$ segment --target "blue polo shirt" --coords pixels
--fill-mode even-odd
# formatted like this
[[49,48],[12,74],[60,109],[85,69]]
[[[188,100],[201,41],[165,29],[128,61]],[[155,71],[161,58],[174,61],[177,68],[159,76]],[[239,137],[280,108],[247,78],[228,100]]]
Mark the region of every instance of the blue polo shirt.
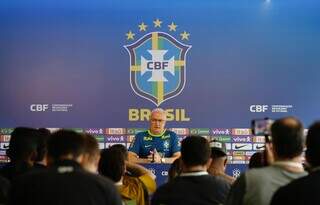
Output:
[[156,135],[151,134],[150,130],[146,130],[148,131],[141,132],[137,134],[129,149],[129,151],[136,153],[140,158],[145,158],[155,149],[156,149],[158,153],[162,153],[164,157],[172,157],[172,155],[176,152],[180,152],[180,144],[179,140],[177,136],[174,132],[167,130],[165,130],[162,134]]

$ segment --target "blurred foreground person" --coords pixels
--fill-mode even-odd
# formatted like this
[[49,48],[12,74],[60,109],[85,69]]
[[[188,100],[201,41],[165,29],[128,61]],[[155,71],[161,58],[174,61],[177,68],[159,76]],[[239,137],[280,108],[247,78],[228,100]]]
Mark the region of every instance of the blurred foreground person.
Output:
[[9,202],[10,205],[64,205],[68,204],[81,205],[106,205],[108,204],[121,205],[121,199],[116,189],[111,181],[101,176],[87,172],[79,165],[84,156],[85,148],[85,140],[84,136],[73,131],[61,130],[52,134],[48,141],[48,162],[49,168],[41,170],[37,172],[31,172],[20,177],[13,183],[13,187],[10,195]]
[[182,173],[171,181],[159,187],[156,191],[151,202],[152,205],[163,205],[161,204],[170,205],[214,205],[223,204],[229,191],[230,185],[225,180],[208,174],[207,170],[211,162],[210,154],[211,156],[211,150],[208,142],[205,138],[198,136],[189,136],[182,141],[181,149],[182,169]]
[[211,157],[212,161],[210,166],[208,170],[208,173],[211,175],[219,177],[225,180],[231,185],[232,185],[235,180],[236,179],[226,174],[225,171],[227,163],[227,154],[226,145],[222,142],[216,141],[218,140],[214,140],[210,142],[211,153]]
[[97,173],[99,160],[100,160],[100,152],[98,143],[95,137],[91,135],[86,133],[85,135],[84,133],[85,142],[85,146],[83,158],[81,162],[82,167],[86,170],[93,173]]
[[[148,170],[142,166],[125,161],[125,156],[123,150],[118,147],[111,147],[102,151],[100,160],[99,165],[99,173],[113,180],[119,191],[123,200],[124,204],[132,204],[143,205],[148,204],[148,199],[149,193],[151,194],[155,191],[156,185],[155,180],[155,176]],[[126,175],[126,169],[130,172],[131,176]]]
[[15,178],[32,170],[33,168],[34,162],[37,156],[38,136],[37,138],[38,132],[36,129],[24,127],[16,127],[11,134],[10,142],[9,143],[9,147],[7,151],[7,155],[10,159],[10,162],[5,165],[0,171],[0,175],[4,177],[10,181],[14,180]]
[[307,148],[306,153],[306,159],[309,164],[311,168],[308,176],[298,179],[285,186],[280,188],[275,194],[271,203],[273,205],[281,205],[285,204],[296,205],[311,205],[320,204],[320,197],[319,193],[320,187],[320,121],[313,124],[309,129],[307,136],[306,144]]
[[269,205],[273,195],[278,188],[287,184],[293,180],[301,177],[307,175],[302,165],[302,153],[304,145],[303,127],[300,121],[292,117],[287,117],[275,121],[271,126],[272,144],[272,149],[274,161],[270,166],[257,169],[251,169],[240,176],[233,185],[228,196],[226,204],[229,205]]

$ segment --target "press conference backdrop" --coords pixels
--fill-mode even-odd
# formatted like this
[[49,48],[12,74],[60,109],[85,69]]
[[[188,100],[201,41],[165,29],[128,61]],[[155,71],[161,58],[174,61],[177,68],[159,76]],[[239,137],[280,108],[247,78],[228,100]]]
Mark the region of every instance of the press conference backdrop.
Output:
[[298,116],[306,126],[319,117],[320,110],[319,77],[320,57],[320,2],[316,0],[235,0],[224,1],[216,0],[153,1],[141,0],[137,1],[95,0],[62,1],[50,0],[1,0],[0,5],[0,128],[9,128],[20,126],[47,127],[106,128],[148,128],[148,115],[153,108],[160,107],[168,111],[168,128],[175,128],[220,130],[227,129],[248,128],[251,119],[267,117],[276,118],[288,115]]

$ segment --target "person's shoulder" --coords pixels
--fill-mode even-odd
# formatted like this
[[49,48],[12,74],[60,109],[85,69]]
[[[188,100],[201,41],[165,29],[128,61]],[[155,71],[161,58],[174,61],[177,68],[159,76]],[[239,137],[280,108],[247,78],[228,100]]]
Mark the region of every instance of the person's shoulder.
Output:
[[108,180],[108,178],[98,174],[89,172],[84,170],[82,170],[82,171],[78,173],[84,178],[88,178],[90,180],[95,181],[95,182],[105,186],[112,186],[113,188],[114,184],[109,178]]
[[209,175],[204,175],[203,177],[203,181],[208,183],[208,185],[216,186],[218,187],[222,187],[228,189],[230,188],[230,183],[228,181],[221,177]]
[[306,176],[304,176],[295,180],[294,180],[285,186],[284,186],[280,188],[284,191],[288,191],[292,192],[294,191],[301,192],[298,190],[307,190],[311,188],[315,188],[318,189],[320,188],[320,184],[318,183],[320,179],[320,172],[316,173],[312,173]]

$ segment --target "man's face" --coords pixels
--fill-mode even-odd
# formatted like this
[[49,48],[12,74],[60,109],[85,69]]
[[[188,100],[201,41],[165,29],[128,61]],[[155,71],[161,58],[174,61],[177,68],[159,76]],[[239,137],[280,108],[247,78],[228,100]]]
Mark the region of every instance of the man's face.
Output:
[[155,135],[161,134],[164,130],[166,122],[166,114],[161,112],[155,112],[151,114],[150,123],[150,130],[152,134],[157,134]]

